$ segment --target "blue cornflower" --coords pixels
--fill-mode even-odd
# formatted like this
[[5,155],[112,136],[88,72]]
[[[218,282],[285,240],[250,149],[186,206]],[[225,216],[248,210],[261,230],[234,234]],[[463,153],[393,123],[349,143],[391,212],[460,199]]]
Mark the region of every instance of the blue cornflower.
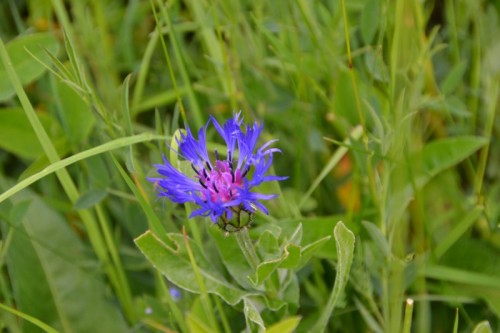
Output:
[[[177,203],[195,202],[199,207],[191,213],[190,218],[196,216],[209,216],[213,222],[218,224],[225,230],[229,231],[231,226],[238,229],[252,222],[254,213],[258,209],[268,215],[268,210],[260,201],[273,199],[278,195],[253,192],[254,188],[264,182],[271,181],[280,181],[288,178],[266,174],[272,164],[273,154],[281,150],[268,147],[277,140],[270,141],[257,149],[257,142],[263,127],[256,122],[252,125],[245,125],[240,117],[241,113],[237,113],[221,126],[214,117],[210,117],[209,122],[198,131],[197,141],[189,128],[176,139],[179,147],[177,154],[189,162],[193,171],[192,175],[184,174],[171,165],[167,159],[163,157],[164,163],[155,165],[157,171],[162,177],[148,179],[156,184],[159,189],[159,196],[164,196]],[[210,160],[206,145],[206,130],[211,122],[227,145],[226,159],[220,159],[217,151],[214,152],[215,160]],[[247,222],[241,221],[241,212],[248,214]]]

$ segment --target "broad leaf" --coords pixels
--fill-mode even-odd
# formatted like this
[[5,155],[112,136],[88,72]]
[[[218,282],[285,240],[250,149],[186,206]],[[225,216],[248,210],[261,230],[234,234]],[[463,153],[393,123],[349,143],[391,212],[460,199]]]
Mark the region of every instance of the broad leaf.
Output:
[[106,190],[100,189],[94,189],[86,192],[81,195],[76,202],[74,206],[74,208],[78,210],[81,209],[87,209],[92,207],[97,204],[103,200],[104,200],[107,195],[108,194]]
[[464,136],[437,140],[428,144],[419,152],[410,157],[408,162],[397,165],[391,173],[391,196],[389,202],[390,207],[388,211],[392,211],[396,219],[405,210],[413,195],[413,191],[412,182],[418,189],[426,185],[434,176],[464,160],[486,144],[488,140],[484,138],[471,136]]
[[[7,266],[12,279],[16,304],[19,310],[41,320],[51,326],[65,332],[87,332],[99,330],[105,332],[124,332],[128,330],[125,321],[118,310],[108,298],[108,288],[103,282],[96,261],[87,255],[88,251],[64,219],[49,207],[38,197],[25,191],[12,198],[13,206],[22,205],[23,214],[13,213],[12,216],[22,216],[21,224],[15,227],[3,225],[4,233],[12,232],[12,240],[8,249]],[[38,331],[32,324],[24,323],[23,331],[29,332]],[[2,181],[1,188],[7,187]]]
[[[166,236],[175,244],[175,247],[171,247],[164,243],[155,235],[150,231],[147,232],[135,239],[136,244],[149,261],[170,281],[179,287],[191,292],[200,293],[198,285],[184,245],[183,236],[180,234],[175,234],[171,233]],[[226,281],[207,261],[198,247],[195,243],[189,240],[196,261],[208,292],[218,295],[226,302],[232,305],[239,303],[244,297],[253,294],[244,291]]]
[[[0,109],[0,148],[4,149],[19,156],[20,158],[34,159],[42,155],[43,151],[41,146],[26,116],[21,108],[7,108],[3,109]],[[52,138],[61,137],[61,131],[58,125],[51,116],[44,114],[38,115],[41,122],[45,129],[53,135]]]
[[[33,34],[21,36],[7,44],[6,48],[13,66],[22,84],[24,85],[34,81],[42,75],[47,70],[46,67],[33,57],[30,52],[41,61],[45,63],[49,63],[49,57],[46,53],[46,50],[55,55],[59,49],[59,42],[53,33],[36,33]],[[5,101],[14,96],[15,92],[11,84],[3,63],[0,61],[0,102]]]
[[225,267],[231,275],[240,285],[246,289],[252,288],[248,278],[253,272],[239,247],[238,243],[234,234],[230,234],[227,236],[218,228],[208,228],[210,234],[217,245],[216,247],[223,262]]

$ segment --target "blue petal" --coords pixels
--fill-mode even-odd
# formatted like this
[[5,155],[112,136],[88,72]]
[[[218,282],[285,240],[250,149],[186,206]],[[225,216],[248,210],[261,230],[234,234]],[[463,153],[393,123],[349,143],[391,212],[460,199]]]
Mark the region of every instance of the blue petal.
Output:
[[240,128],[242,120],[239,119],[241,112],[238,112],[234,117],[226,121],[222,127],[212,115],[210,118],[214,126],[218,133],[219,133],[226,143],[228,156],[234,156],[234,151],[236,147],[236,144],[238,140],[238,135],[241,130]]
[[160,196],[165,196],[177,203],[182,203],[194,201],[193,194],[199,191],[202,186],[194,180],[188,177],[172,166],[163,155],[164,164],[158,164],[154,165],[160,175],[165,176],[162,178],[148,178],[148,180],[158,185],[161,189],[159,193]]
[[209,123],[208,121],[207,124],[201,128],[198,133],[198,141],[194,138],[190,129],[188,127],[185,134],[181,132],[181,140],[177,139],[179,146],[179,154],[187,160],[194,165],[199,168],[204,167],[205,163],[209,163],[211,167],[210,161],[207,150],[206,143],[206,129]]

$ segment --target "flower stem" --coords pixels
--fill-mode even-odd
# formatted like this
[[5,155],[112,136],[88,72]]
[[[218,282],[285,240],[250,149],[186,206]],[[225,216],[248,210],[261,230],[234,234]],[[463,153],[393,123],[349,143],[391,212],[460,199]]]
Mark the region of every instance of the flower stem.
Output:
[[[248,227],[244,227],[239,230],[235,234],[238,244],[244,255],[252,270],[256,272],[260,261],[255,250],[255,248],[249,236]],[[273,299],[277,299],[278,295],[278,289],[273,282],[272,279],[269,278],[264,281],[265,288],[268,296]]]
[[252,242],[249,236],[248,228],[243,228],[235,233],[238,244],[242,251],[246,259],[254,271],[256,270],[259,263],[259,260],[256,252]]

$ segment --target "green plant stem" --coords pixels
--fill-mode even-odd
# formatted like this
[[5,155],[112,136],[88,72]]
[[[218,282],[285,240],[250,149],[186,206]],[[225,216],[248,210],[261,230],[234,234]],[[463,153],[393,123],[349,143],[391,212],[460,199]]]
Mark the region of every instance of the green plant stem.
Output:
[[339,147],[336,151],[330,158],[319,174],[315,179],[307,191],[302,197],[299,203],[298,207],[299,209],[304,206],[304,205],[321,182],[333,169],[340,161],[345,154],[349,151],[349,147],[352,141],[357,141],[361,137],[364,131],[362,126],[357,126],[352,129],[348,138],[343,141],[344,146]]
[[185,227],[183,227],[183,236],[188,256],[194,272],[196,280],[200,289],[200,300],[205,312],[209,318],[211,328],[216,332],[220,332],[220,329],[214,314],[214,308],[212,304],[210,296],[207,291],[207,289],[202,276],[199,269],[190,246]]
[[[133,93],[132,100],[132,112],[134,112],[138,107],[142,99],[143,94],[148,72],[150,67],[151,61],[157,44],[159,40],[160,33],[157,29],[156,31],[151,33],[151,36],[146,48],[141,62],[141,66],[138,72]],[[179,89],[176,87],[177,91]],[[178,91],[177,96],[178,98]]]
[[453,329],[453,333],[457,333],[458,331],[459,316],[459,312],[457,307],[456,309],[455,313],[455,317]]
[[[237,240],[238,244],[246,259],[249,264],[254,272],[256,272],[259,265],[260,261],[256,252],[252,241],[249,236],[248,228],[244,228],[234,233]],[[277,298],[278,293],[278,289],[273,282],[273,281],[270,277],[264,281],[265,288],[267,295],[271,298]]]
[[254,271],[258,268],[259,260],[256,252],[252,242],[249,236],[248,229],[244,228],[239,231],[234,233],[237,240],[238,244],[244,255],[246,259]]
[[46,324],[40,320],[36,318],[17,310],[0,303],[0,308],[17,316],[35,325],[41,329],[48,333],[58,333],[60,332]]
[[[341,1],[344,25],[344,31],[345,35],[349,69],[353,90],[356,108],[363,131],[363,142],[365,150],[369,151],[368,141],[369,143],[368,132],[366,125],[366,121],[363,112],[359,95],[358,87],[355,72],[354,74],[353,62],[351,52],[350,39],[348,21],[346,10],[345,0]],[[374,169],[372,165],[372,154],[368,154],[365,161],[368,179],[369,188],[372,199],[374,203],[374,207],[380,207],[379,202],[379,198],[376,185]]]
[[[166,6],[163,2],[156,0],[160,9],[160,12],[165,22],[170,29],[170,34],[173,51],[182,80],[186,88],[186,92],[189,103],[190,110],[192,115],[195,126],[199,128],[203,126],[203,120],[202,111],[195,93],[194,90],[193,85],[189,76],[184,59],[186,58],[181,52],[181,47],[177,37],[175,27],[172,23],[171,17],[167,10]],[[173,82],[176,82],[174,77],[173,68],[163,35],[160,32],[160,38],[166,59],[167,59],[169,70]],[[180,95],[178,94],[180,110],[184,120],[186,121],[186,116],[182,102],[180,99]],[[157,25],[159,25],[159,21],[157,17],[153,1],[151,1],[152,8],[156,21]]]
[[220,299],[216,298],[214,298],[215,304],[220,316],[221,322],[225,333],[231,333],[231,329],[226,315],[225,313],[221,302]]
[[484,131],[484,135],[490,140],[486,146],[482,149],[480,154],[479,163],[477,171],[474,185],[475,189],[475,195],[480,196],[481,194],[484,176],[485,175],[488,156],[491,140],[493,133],[495,115],[498,103],[498,99],[500,86],[500,78],[495,78],[495,80],[489,85],[487,93],[487,99],[485,99],[489,101],[489,107],[487,110],[486,122]]
[[405,312],[404,319],[403,329],[402,333],[410,333],[411,331],[413,308],[414,300],[409,298],[406,302]]
[[102,206],[98,204],[96,207],[97,216],[100,227],[102,233],[110,255],[110,258],[116,268],[116,276],[118,283],[117,295],[118,295],[120,299],[124,300],[128,306],[124,306],[127,316],[132,322],[135,321],[135,313],[132,304],[133,303],[129,285],[117,247],[110,228],[109,222],[104,213]]
[[161,293],[161,297],[164,297],[166,300],[170,310],[172,313],[180,330],[180,332],[184,333],[188,332],[187,326],[183,315],[181,311],[171,296],[170,291],[167,285],[163,276],[159,270],[154,270],[156,279],[158,281],[157,284],[158,291]]
[[[164,39],[162,34],[159,20],[157,14],[153,1],[151,1],[151,6],[157,27],[157,33],[161,42],[163,51],[166,59],[170,77],[171,79],[176,93],[177,101],[181,115],[185,123],[187,123],[186,112],[179,91],[176,78],[174,73],[173,68],[168,50]],[[167,22],[170,29],[171,37],[174,41],[174,46],[177,46],[175,38],[175,32],[172,27],[169,20],[168,14],[163,14],[168,16]],[[163,4],[159,3],[160,8],[163,9]],[[183,79],[185,79],[185,75],[183,75]],[[192,97],[190,94],[190,98]]]

